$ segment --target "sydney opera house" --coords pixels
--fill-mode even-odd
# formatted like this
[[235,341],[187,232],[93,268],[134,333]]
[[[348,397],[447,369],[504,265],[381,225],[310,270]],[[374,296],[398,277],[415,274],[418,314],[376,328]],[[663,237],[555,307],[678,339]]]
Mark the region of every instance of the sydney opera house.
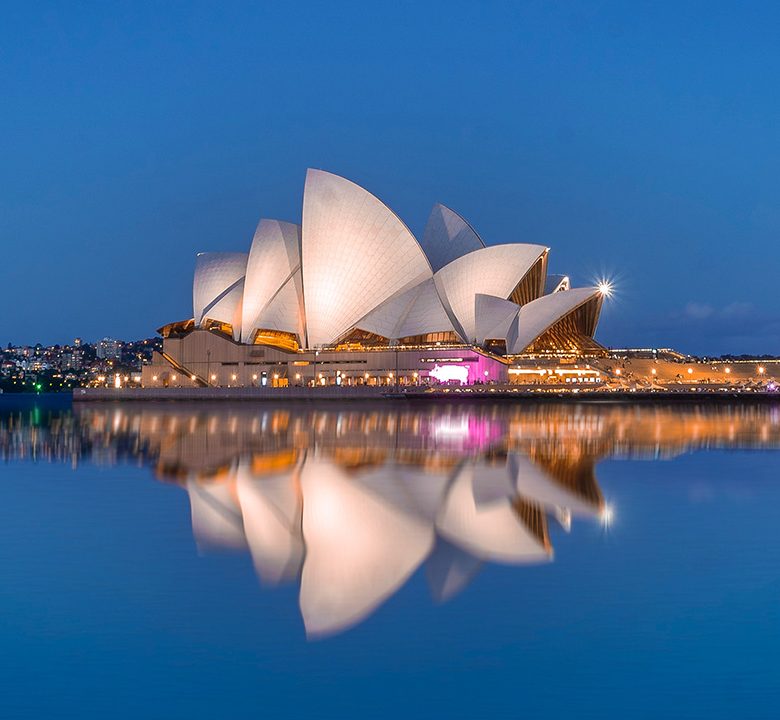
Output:
[[487,245],[467,221],[440,203],[434,207],[420,241],[394,212],[373,195],[348,179],[312,168],[306,174],[301,225],[262,218],[247,253],[207,252],[198,254],[193,285],[193,318],[163,326],[164,348],[143,371],[144,386],[359,385],[506,382],[508,369],[517,357],[563,356],[582,357],[603,354],[604,348],[593,339],[604,296],[597,287],[571,288],[567,276],[547,274],[549,247],[519,242]]

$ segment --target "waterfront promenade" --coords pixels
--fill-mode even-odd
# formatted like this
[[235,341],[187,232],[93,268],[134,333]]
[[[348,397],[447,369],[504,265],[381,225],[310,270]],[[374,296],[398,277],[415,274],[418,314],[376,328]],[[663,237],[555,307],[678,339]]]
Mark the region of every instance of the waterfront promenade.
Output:
[[601,387],[597,388],[554,386],[487,385],[424,387],[360,386],[289,387],[285,388],[260,387],[152,388],[78,388],[73,391],[73,402],[141,400],[212,401],[218,400],[241,401],[384,400],[488,399],[493,400],[525,399],[529,400],[614,401],[686,401],[735,400],[780,402],[780,392],[744,386],[679,384],[657,389],[639,389],[620,387]]

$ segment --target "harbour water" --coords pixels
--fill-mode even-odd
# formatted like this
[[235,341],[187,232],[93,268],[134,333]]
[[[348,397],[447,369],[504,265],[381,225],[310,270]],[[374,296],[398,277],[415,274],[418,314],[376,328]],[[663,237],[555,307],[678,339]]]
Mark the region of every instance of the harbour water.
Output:
[[780,404],[744,404],[405,402],[301,403],[64,403],[0,399],[0,717],[318,717],[325,718],[628,717],[775,718],[780,697],[780,482]]

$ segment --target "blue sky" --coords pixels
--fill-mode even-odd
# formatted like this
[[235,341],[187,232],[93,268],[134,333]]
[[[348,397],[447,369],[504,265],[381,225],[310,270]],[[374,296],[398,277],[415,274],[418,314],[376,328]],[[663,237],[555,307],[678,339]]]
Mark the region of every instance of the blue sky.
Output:
[[382,3],[63,3],[9,5],[0,28],[0,247],[0,282],[5,300],[0,316],[0,343],[150,336],[158,325],[191,315],[191,275],[196,251],[246,250],[259,217],[299,220],[305,168],[319,167],[347,176],[379,195],[419,234],[434,202],[444,202],[468,218],[488,243],[527,241],[551,246],[551,270],[569,273],[578,285],[604,274],[616,277],[617,293],[604,314],[597,338],[610,345],[671,345],[690,352],[780,352],[780,310],[778,304],[780,213],[780,46],[777,42],[780,8],[772,4],[692,3]]

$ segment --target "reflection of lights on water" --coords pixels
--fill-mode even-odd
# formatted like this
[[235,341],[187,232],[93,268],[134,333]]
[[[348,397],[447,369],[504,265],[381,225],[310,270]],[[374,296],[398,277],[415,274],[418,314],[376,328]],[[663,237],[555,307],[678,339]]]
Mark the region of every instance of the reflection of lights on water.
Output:
[[556,519],[562,527],[567,533],[571,531],[571,524],[572,514],[570,510],[565,508],[557,507],[554,510],[554,514]]
[[463,416],[456,419],[445,417],[436,422],[434,426],[434,437],[438,439],[450,440],[457,439],[466,439],[469,435],[469,423],[467,417]]
[[462,415],[454,417],[447,416],[435,420],[430,427],[430,435],[436,442],[453,449],[457,448],[463,450],[467,448],[474,449],[482,448],[488,445],[502,432],[500,426],[487,420],[470,417],[466,415]]
[[[564,532],[586,517],[607,545],[629,524],[624,515],[616,526],[616,498],[602,500],[594,469],[597,458],[636,452],[650,458],[667,458],[684,448],[749,442],[751,438],[780,447],[780,403],[746,413],[650,408],[595,410],[590,406],[571,408],[495,408],[448,406],[403,410],[310,408],[182,410],[152,405],[141,409],[82,408],[79,423],[88,438],[101,437],[100,448],[131,442],[145,462],[162,456],[174,459],[177,479],[186,476],[197,546],[218,545],[249,550],[263,582],[299,577],[305,562],[309,562],[305,600],[307,628],[313,635],[333,633],[359,622],[397,590],[422,563],[441,563],[430,581],[434,597],[450,597],[469,583],[481,562],[505,562],[508,543],[495,544],[526,524],[518,509],[537,505],[545,522],[558,523]],[[561,487],[555,466],[560,463],[592,478],[597,492]],[[503,526],[483,518],[500,504]],[[777,391],[771,368],[767,365],[764,386]],[[34,423],[43,422],[36,407]],[[438,524],[446,510],[448,524]],[[450,556],[438,554],[449,546]],[[39,442],[37,432],[28,442]]]
[[606,530],[610,529],[614,521],[614,507],[610,504],[606,504],[601,513],[600,519],[601,521],[602,527]]

